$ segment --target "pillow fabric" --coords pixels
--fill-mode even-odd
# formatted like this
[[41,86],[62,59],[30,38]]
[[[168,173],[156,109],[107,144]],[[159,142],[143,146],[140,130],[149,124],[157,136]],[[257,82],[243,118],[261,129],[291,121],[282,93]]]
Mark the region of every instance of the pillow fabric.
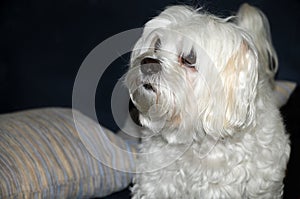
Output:
[[290,96],[293,92],[295,89],[297,85],[296,83],[287,81],[279,81],[279,80],[275,82],[274,93],[277,105],[277,107],[281,107],[286,104]]
[[[0,198],[4,199],[9,198],[81,198],[102,197],[108,195],[113,192],[123,189],[129,185],[133,176],[131,173],[118,171],[106,166],[96,159],[88,150],[81,140],[74,123],[72,109],[48,108],[20,112],[16,113],[0,115]],[[116,135],[104,128],[102,128],[111,142],[116,145],[129,151],[128,156],[122,155],[110,150],[106,143],[99,143],[95,148],[105,151],[108,162],[124,171],[134,171],[135,167],[134,162],[134,157],[128,157],[135,154],[135,148],[130,146]],[[77,119],[81,127],[81,136],[84,131],[90,137],[99,136],[99,128],[95,128],[98,124],[89,118],[76,111]]]

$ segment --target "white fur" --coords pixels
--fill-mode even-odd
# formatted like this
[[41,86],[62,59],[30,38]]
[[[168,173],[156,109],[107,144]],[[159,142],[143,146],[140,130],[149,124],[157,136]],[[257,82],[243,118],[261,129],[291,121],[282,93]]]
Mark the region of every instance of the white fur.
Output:
[[[131,58],[131,66],[126,77],[126,81],[132,100],[140,112],[140,121],[144,128],[140,154],[138,159],[137,173],[132,190],[134,199],[187,199],[201,198],[205,199],[236,198],[280,198],[283,193],[283,180],[290,151],[289,141],[279,112],[275,104],[272,94],[272,81],[277,68],[277,57],[271,42],[267,19],[262,12],[255,8],[245,4],[241,8],[236,17],[222,19],[207,13],[184,6],[173,6],[168,8],[158,16],[147,23],[141,37],[135,45]],[[161,63],[162,71],[152,75],[143,75],[140,66],[142,60],[147,57],[157,60]],[[195,69],[190,68],[181,62],[181,56],[189,54],[192,49],[195,53],[196,57]],[[151,84],[154,91],[144,89],[143,84]],[[274,67],[269,67],[271,57],[273,57]]]

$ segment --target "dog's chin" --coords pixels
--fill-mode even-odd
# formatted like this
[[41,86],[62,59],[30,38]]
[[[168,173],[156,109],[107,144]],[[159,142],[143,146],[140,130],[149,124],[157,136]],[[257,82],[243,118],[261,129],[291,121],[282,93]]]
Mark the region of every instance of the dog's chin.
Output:
[[[151,84],[141,84],[136,90],[131,90],[131,99],[134,104],[139,112],[139,121],[141,125],[151,131],[143,131],[145,137],[159,135],[168,143],[177,144],[187,144],[191,142],[193,131],[194,126],[192,123],[192,112],[190,111],[186,114],[182,112],[179,106],[175,105],[179,103],[176,100],[176,96],[173,91],[172,93],[170,88],[166,86],[156,86],[155,83]],[[184,114],[184,120],[182,119]]]
[[158,133],[158,131],[166,127],[168,119],[170,117],[171,109],[170,103],[168,103],[168,99],[163,95],[163,91],[159,91],[159,86],[153,85],[155,84],[145,83],[142,84],[136,89],[131,93],[131,98],[134,104],[138,110],[140,115],[139,116],[140,122],[143,126],[148,128]]
[[131,97],[134,104],[139,111],[139,112],[143,114],[147,114],[150,109],[156,104],[157,100],[157,92],[154,87],[150,84],[147,83],[140,85],[138,88],[133,91]]

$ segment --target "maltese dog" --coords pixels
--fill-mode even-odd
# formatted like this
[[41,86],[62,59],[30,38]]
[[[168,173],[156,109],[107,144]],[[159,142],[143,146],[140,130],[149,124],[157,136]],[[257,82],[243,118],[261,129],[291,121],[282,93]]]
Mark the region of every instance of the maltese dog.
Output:
[[169,7],[156,17],[146,23],[145,27],[131,54],[130,67],[125,79],[132,101],[139,112],[139,121],[143,127],[142,138],[137,163],[137,172],[132,190],[134,199],[175,199],[266,198],[280,198],[283,194],[283,181],[290,151],[289,138],[286,132],[272,92],[275,74],[277,70],[277,56],[272,44],[268,21],[264,14],[256,8],[244,3],[240,8],[236,16],[225,18],[219,18],[200,9],[196,9],[186,6],[173,6]]

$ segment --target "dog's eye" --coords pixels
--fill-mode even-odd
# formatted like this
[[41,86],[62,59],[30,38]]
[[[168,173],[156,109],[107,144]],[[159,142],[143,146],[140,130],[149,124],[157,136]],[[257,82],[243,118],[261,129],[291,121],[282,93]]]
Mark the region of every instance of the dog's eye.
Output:
[[183,54],[180,58],[180,63],[185,66],[189,68],[195,68],[196,58],[196,56],[194,50],[190,50],[192,51],[186,56]]
[[159,48],[160,50],[161,44],[161,40],[159,38],[155,41],[154,48],[154,52],[156,52]]

